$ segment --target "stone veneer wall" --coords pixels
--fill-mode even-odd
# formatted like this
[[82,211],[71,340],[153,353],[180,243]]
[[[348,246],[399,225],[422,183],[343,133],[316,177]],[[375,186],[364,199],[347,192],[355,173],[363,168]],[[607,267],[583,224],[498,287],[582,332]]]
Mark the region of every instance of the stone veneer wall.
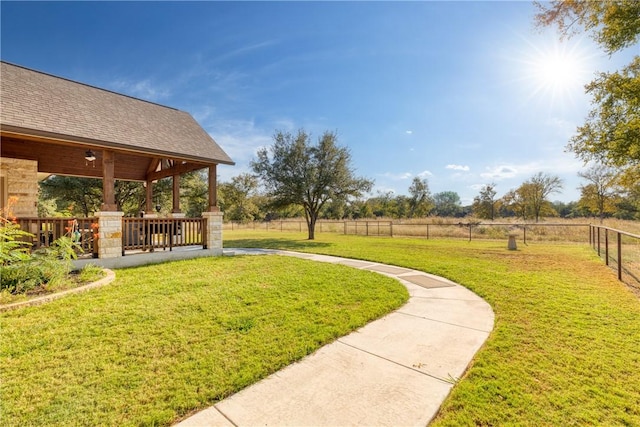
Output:
[[[17,217],[37,217],[38,187],[37,162],[36,161],[7,158],[0,158],[0,174],[5,182],[7,193],[7,199],[13,196],[17,198],[17,202],[14,206],[12,212]],[[7,200],[3,200],[2,205],[4,206]]]
[[218,254],[222,254],[223,244],[222,230],[223,230],[223,212],[203,212],[202,215],[207,222],[207,230],[205,236],[205,248]]
[[122,218],[124,214],[123,212],[100,211],[95,214],[98,219],[99,228],[98,231],[99,235],[98,244],[98,257],[102,259],[105,258],[114,258],[122,256]]

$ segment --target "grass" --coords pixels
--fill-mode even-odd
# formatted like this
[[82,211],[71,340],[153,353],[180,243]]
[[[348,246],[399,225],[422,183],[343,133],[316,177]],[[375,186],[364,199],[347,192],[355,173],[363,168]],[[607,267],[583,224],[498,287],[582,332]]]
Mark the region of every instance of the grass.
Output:
[[246,256],[209,258],[118,270],[116,281],[107,287],[68,297],[44,305],[7,312],[0,316],[2,339],[0,343],[0,412],[3,426],[94,425],[167,425],[230,395],[399,306],[408,298],[406,289],[396,281],[378,274],[342,266],[279,256]]
[[280,234],[225,230],[225,246],[230,247],[265,247],[314,252],[376,261],[420,270],[446,277],[467,287],[483,297],[492,307],[496,315],[494,330],[462,379],[455,387],[433,422],[434,426],[489,425],[581,425],[640,425],[640,301],[625,285],[617,281],[614,272],[607,268],[588,245],[563,244],[546,244],[519,245],[519,251],[506,251],[506,242],[380,238],[319,234],[316,241],[306,241],[303,234]]

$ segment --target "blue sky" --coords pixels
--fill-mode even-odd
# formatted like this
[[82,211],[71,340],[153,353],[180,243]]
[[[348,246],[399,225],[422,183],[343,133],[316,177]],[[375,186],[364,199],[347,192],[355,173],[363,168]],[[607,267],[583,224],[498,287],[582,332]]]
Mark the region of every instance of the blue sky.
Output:
[[303,127],[316,138],[326,130],[338,132],[339,144],[350,148],[356,174],[376,181],[372,196],[379,191],[406,194],[414,176],[427,178],[432,193],[455,190],[468,205],[483,184],[495,182],[499,197],[540,171],[563,178],[564,192],[550,196],[554,200],[578,200],[582,162],[564,149],[575,128],[583,122],[591,103],[582,86],[597,72],[618,69],[640,51],[636,46],[610,57],[599,50],[587,37],[576,37],[560,45],[552,28],[539,33],[533,26],[534,5],[527,2],[38,2],[1,2],[1,60],[178,108],[192,114],[237,164],[218,168],[222,182],[247,171],[258,147],[270,145],[275,130],[293,131]]

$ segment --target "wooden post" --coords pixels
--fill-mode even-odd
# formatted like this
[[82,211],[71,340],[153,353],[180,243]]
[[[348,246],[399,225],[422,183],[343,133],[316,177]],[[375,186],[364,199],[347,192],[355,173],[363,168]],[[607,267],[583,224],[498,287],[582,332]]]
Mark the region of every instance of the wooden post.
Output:
[[217,166],[218,165],[214,164],[209,166],[208,177],[208,186],[209,212],[219,212],[219,208],[217,204]]
[[153,181],[147,180],[146,183],[146,205],[145,212],[146,214],[150,214],[154,212],[153,199]]
[[619,281],[622,281],[622,248],[621,239],[622,235],[619,231],[617,234],[617,277]]
[[101,207],[101,211],[117,211],[117,207],[115,201],[115,191],[114,184],[115,186],[114,171],[114,158],[115,156],[113,151],[103,150],[103,157],[102,161],[103,169],[103,203]]
[[608,267],[609,263],[609,246],[608,229],[605,229],[605,263]]
[[180,176],[178,173],[177,175],[173,175],[173,187],[172,192],[173,198],[172,209],[172,213],[180,213]]

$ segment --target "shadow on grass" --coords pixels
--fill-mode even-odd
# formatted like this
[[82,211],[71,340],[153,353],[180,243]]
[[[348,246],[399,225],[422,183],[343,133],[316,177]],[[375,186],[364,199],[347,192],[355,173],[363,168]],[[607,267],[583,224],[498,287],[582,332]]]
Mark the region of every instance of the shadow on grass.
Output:
[[304,251],[305,250],[310,250],[332,246],[332,244],[324,242],[320,242],[311,240],[297,240],[273,238],[268,239],[264,239],[224,239],[224,246],[227,248],[258,248],[271,249],[294,250]]

